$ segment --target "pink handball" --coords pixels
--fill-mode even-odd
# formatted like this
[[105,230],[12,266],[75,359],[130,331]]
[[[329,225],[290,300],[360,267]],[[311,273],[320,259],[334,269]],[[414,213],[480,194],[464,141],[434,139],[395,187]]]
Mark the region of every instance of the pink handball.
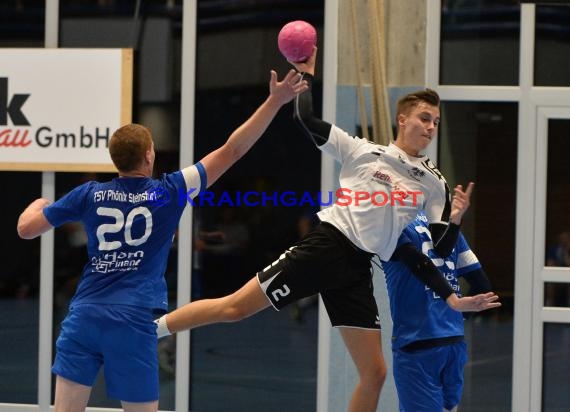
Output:
[[309,23],[301,20],[297,20],[285,24],[280,31],[278,37],[278,48],[287,60],[295,63],[304,62],[312,55],[314,45],[316,45],[317,37],[316,29]]

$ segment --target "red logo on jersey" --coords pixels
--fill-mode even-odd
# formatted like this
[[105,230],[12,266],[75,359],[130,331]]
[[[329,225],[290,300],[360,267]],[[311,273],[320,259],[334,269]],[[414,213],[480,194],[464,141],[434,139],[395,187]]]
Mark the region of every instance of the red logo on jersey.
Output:
[[373,177],[377,179],[391,184],[392,182],[391,176],[387,174],[380,171],[376,171],[375,173],[374,171]]

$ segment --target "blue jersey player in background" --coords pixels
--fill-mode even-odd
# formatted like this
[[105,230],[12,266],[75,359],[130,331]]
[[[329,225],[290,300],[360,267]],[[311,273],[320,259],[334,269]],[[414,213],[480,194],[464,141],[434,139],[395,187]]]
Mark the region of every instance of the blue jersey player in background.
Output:
[[[461,233],[451,254],[445,258],[441,258],[434,249],[426,215],[421,212],[405,229],[398,240],[398,246],[389,262],[383,262],[393,324],[392,348],[394,377],[399,398],[401,412],[430,412],[455,411],[461,398],[463,387],[463,369],[467,359],[467,352],[464,340],[464,322],[462,313],[451,309],[444,299],[453,293],[461,296],[458,277],[463,277],[470,285],[470,295],[491,291],[491,285],[478,260]],[[444,276],[448,283],[437,280],[442,278],[411,261],[410,247],[422,251]],[[432,284],[432,288],[427,287],[425,283]],[[494,307],[501,305],[496,301]]]
[[225,144],[209,154],[196,164],[157,179],[152,178],[155,154],[151,130],[136,124],[125,125],[115,131],[109,142],[109,153],[120,176],[108,182],[88,182],[79,186],[54,203],[44,198],[37,199],[24,210],[18,221],[18,234],[25,239],[32,239],[51,229],[73,221],[81,221],[88,236],[88,258],[56,344],[56,356],[51,371],[56,374],[55,411],[84,411],[87,405],[92,386],[99,370],[103,366],[108,397],[120,400],[125,411],[155,412],[158,408],[159,388],[155,314],[167,311],[167,290],[164,275],[168,255],[178,223],[188,200],[211,185],[259,139],[281,107],[309,87],[292,69],[280,83],[277,79],[277,74],[272,70],[269,96],[249,119],[233,132]]

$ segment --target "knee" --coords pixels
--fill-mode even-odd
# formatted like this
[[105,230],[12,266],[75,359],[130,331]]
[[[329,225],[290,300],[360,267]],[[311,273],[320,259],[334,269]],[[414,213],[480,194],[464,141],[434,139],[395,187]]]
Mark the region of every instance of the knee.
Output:
[[380,392],[386,379],[387,373],[387,369],[385,364],[383,361],[379,361],[371,364],[362,378],[364,384],[374,391]]
[[377,383],[377,385],[378,385],[380,389],[383,385],[386,379],[387,373],[387,368],[384,362],[380,363],[375,370],[374,374],[374,378]]
[[380,383],[380,387],[382,387],[386,379],[387,375],[387,368],[385,364],[383,363],[380,368],[379,371],[378,375],[378,379]]

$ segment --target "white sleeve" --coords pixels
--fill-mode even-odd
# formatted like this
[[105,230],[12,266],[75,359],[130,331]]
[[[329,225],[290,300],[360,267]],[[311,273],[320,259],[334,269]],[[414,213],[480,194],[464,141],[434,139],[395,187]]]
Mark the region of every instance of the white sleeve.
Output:
[[448,217],[451,205],[449,200],[446,196],[445,190],[442,185],[438,185],[431,188],[431,189],[425,198],[424,210],[430,224],[448,224],[448,218],[445,218],[446,214]]
[[346,157],[364,142],[368,142],[364,139],[351,136],[343,130],[336,126],[332,125],[327,142],[320,146],[318,146],[323,152],[333,157],[342,164],[345,161]]
[[185,168],[181,170],[186,186],[187,191],[190,198],[194,198],[200,193],[201,193],[206,189],[206,185],[207,179],[206,172],[203,166],[200,162],[198,162],[191,166]]

